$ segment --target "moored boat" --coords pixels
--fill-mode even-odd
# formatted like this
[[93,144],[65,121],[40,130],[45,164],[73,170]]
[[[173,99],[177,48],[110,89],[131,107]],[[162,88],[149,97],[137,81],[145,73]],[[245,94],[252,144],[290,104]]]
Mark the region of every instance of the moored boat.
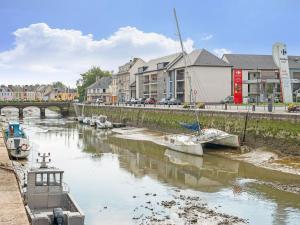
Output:
[[211,128],[207,129],[200,129],[199,123],[189,125],[187,124],[181,124],[186,128],[193,130],[198,132],[195,134],[182,134],[164,135],[164,145],[168,146],[171,149],[188,154],[199,155],[199,156],[203,155],[203,146],[210,145],[223,146],[227,147],[236,148],[240,147],[239,139],[237,135],[232,135],[220,130]]
[[181,134],[177,135],[175,134],[173,135],[165,135],[164,138],[163,142],[165,146],[166,146],[173,150],[184,153],[196,155],[201,156],[203,155],[203,149],[201,143],[197,142],[197,138],[194,136],[187,135]]
[[27,158],[30,152],[30,150],[31,146],[30,146],[28,138],[25,133],[19,122],[9,122],[8,127],[5,131],[4,129],[4,135],[5,143],[9,153],[12,158],[21,159]]
[[77,119],[79,123],[83,123],[84,117],[85,116],[78,116]]
[[96,126],[96,121],[99,119],[98,116],[93,115],[90,120],[89,122],[90,126]]
[[101,115],[100,115],[96,121],[95,123],[97,128],[100,129],[108,129],[113,128],[113,124],[109,121],[107,120],[107,116]]
[[27,183],[26,188],[24,191],[24,197],[26,205],[25,207],[30,221],[32,225],[50,225],[54,224],[61,225],[84,225],[85,216],[70,194],[67,187],[63,181],[63,175],[64,171],[53,167],[48,167],[46,159],[50,155],[42,154],[42,159],[40,167],[30,169],[27,173]]
[[83,124],[90,125],[90,122],[91,118],[89,117],[84,117],[83,122]]

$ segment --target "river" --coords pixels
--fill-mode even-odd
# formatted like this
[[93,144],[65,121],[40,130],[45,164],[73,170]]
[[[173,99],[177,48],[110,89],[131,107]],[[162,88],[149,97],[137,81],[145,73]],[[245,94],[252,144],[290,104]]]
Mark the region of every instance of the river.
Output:
[[197,197],[211,209],[217,212],[224,213],[246,219],[250,224],[277,225],[287,224],[292,225],[300,224],[300,194],[292,193],[276,189],[271,184],[300,185],[300,176],[289,175],[260,168],[248,164],[209,154],[199,157],[187,155],[173,151],[149,142],[122,139],[114,137],[112,131],[103,131],[76,123],[67,119],[55,118],[55,114],[48,113],[49,118],[43,120],[33,117],[24,118],[23,125],[31,141],[33,147],[29,158],[25,163],[27,167],[35,166],[38,151],[39,152],[51,153],[51,165],[65,170],[64,179],[69,186],[71,193],[85,214],[87,225],[108,224],[112,225],[131,224],[153,224],[148,221],[151,216],[170,219],[176,224],[190,224],[185,221],[171,208],[162,206],[161,201],[170,201],[180,196],[190,196]]

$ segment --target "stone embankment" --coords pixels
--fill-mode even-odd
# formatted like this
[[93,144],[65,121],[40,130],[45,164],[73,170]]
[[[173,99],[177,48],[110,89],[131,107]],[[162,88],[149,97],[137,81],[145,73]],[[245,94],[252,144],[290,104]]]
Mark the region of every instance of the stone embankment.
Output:
[[14,170],[12,166],[12,162],[10,161],[6,147],[1,132],[0,135],[0,225],[29,225],[28,219],[26,213],[18,183],[17,179],[14,173]]
[[[197,113],[202,127],[215,128],[231,133],[239,135],[242,141],[245,131],[245,144],[251,147],[256,148],[266,146],[284,155],[291,155],[300,156],[300,115],[284,113],[285,114],[275,113],[241,112],[235,111],[205,110],[187,110],[154,108],[134,107],[100,106],[90,106],[86,105],[84,108],[84,116],[90,116],[96,114],[102,114],[107,115],[109,119],[115,122],[124,122],[130,125],[144,127],[173,133],[186,131],[180,126],[179,122],[195,122]],[[76,106],[78,112],[82,112],[82,106]]]

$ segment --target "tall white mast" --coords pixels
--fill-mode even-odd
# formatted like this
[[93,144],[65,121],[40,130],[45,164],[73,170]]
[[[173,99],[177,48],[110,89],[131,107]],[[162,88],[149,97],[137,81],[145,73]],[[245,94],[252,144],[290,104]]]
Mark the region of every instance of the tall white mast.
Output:
[[[186,53],[185,53],[183,44],[180,30],[177,16],[175,7],[173,10],[176,23],[177,31],[179,37],[181,48],[182,53],[184,61],[185,67],[185,73],[189,82],[190,102],[190,107],[192,103],[192,90],[191,81],[191,77],[188,73],[187,68]],[[176,77],[175,80],[176,82]]]

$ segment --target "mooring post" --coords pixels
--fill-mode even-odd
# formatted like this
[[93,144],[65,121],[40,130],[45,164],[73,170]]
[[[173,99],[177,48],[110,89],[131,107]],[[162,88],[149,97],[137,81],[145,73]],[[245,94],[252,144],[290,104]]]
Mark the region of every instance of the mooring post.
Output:
[[23,108],[19,108],[19,119],[22,119],[23,117]]
[[45,114],[45,108],[40,108],[40,118],[43,119],[46,117]]

